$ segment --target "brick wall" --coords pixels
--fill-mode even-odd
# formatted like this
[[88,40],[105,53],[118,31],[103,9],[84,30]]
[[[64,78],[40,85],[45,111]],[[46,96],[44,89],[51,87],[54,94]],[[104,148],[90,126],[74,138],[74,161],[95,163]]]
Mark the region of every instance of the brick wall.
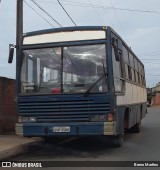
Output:
[[15,80],[6,78],[4,77],[0,77],[0,134],[8,133],[16,131],[15,130],[15,124],[16,112],[15,95]]
[[152,102],[151,102],[153,106],[160,106],[160,93],[155,94],[157,95],[152,96]]

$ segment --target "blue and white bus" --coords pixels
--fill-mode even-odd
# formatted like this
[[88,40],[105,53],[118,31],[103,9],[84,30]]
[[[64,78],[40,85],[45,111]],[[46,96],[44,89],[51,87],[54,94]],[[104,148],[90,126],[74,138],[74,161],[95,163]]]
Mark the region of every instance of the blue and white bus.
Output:
[[69,27],[52,29],[26,33],[21,39],[21,43],[18,49],[17,58],[16,74],[17,88],[17,113],[16,134],[28,137],[40,137],[75,136],[104,135],[113,138],[118,147],[122,145],[124,132],[129,129],[132,129],[132,132],[140,132],[142,118],[146,116],[146,87],[144,66],[134,53],[114,30],[110,27],[94,26],[87,26],[85,27]]

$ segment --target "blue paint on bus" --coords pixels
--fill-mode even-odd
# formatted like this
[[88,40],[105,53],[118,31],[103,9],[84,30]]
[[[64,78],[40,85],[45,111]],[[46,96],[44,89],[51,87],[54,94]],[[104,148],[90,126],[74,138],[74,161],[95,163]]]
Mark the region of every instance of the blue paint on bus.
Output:
[[[113,69],[112,62],[112,38],[117,36],[117,43],[120,44],[117,48],[123,53],[121,45],[123,44],[127,47],[130,52],[134,55],[125,42],[110,27],[95,26],[91,27],[85,26],[83,27],[68,27],[45,30],[37,31],[24,34],[21,40],[22,45],[19,48],[19,52],[17,55],[16,87],[17,93],[17,117],[26,120],[23,122],[17,122],[17,129],[21,127],[20,125],[22,125],[20,132],[23,136],[29,137],[36,136],[67,136],[100,135],[122,135],[125,128],[129,128],[140,122],[142,118],[144,118],[146,114],[146,102],[136,104],[117,106],[116,103],[116,98]],[[73,47],[92,45],[101,45],[101,44],[105,45],[106,54],[107,56],[106,61],[103,66],[107,65],[106,69],[107,73],[107,83],[108,91],[103,93],[96,92],[85,95],[82,93],[64,93],[54,94],[50,93],[38,94],[27,94],[20,93],[22,86],[20,77],[23,76],[21,72],[23,59],[23,51],[41,49],[47,49],[52,48],[61,47],[62,55],[63,59],[64,47]],[[43,34],[59,32],[76,31],[80,31],[83,30],[104,30],[106,35],[106,39],[92,40],[84,40],[78,41],[46,43],[42,44],[23,45],[23,38],[31,36],[39,35]],[[70,127],[70,132],[53,132],[53,127]],[[36,122],[27,122],[29,116],[34,120],[36,117]],[[108,117],[111,113],[113,115],[111,122]],[[34,62],[32,54],[29,59]],[[119,95],[125,96],[125,91]],[[142,64],[139,59],[135,56],[141,65]],[[124,79],[125,83],[130,80]],[[40,72],[38,76],[42,76]],[[28,77],[29,73],[26,73]],[[61,83],[61,88],[63,85]],[[70,62],[73,64],[74,62]]]

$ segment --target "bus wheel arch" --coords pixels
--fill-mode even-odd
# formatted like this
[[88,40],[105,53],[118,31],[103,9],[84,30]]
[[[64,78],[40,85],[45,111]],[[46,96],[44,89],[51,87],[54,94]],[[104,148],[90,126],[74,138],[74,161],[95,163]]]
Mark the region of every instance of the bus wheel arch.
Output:
[[124,130],[127,130],[129,127],[129,116],[130,110],[128,106],[126,109],[125,107],[124,118]]
[[131,128],[133,134],[134,133],[140,133],[141,131],[141,120],[137,123]]
[[140,108],[140,121],[142,119],[143,109],[143,105],[141,105]]
[[143,111],[143,105],[141,105],[140,108],[140,119],[131,129],[132,133],[140,133],[141,131],[141,122]]

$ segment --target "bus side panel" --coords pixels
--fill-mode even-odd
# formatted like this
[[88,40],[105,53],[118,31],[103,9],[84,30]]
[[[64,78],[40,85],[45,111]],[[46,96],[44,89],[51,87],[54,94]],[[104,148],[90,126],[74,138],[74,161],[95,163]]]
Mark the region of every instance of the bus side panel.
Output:
[[144,103],[142,105],[142,118],[144,118],[146,116],[147,112],[147,105],[148,104]]
[[135,124],[140,122],[142,118],[143,119],[145,117],[146,113],[146,103],[142,103],[138,104],[130,106],[128,107],[132,110],[131,111],[129,114],[129,128],[133,127]]
[[[116,130],[118,134],[119,134],[123,133],[125,126],[124,128],[125,119],[127,122],[127,129],[131,128],[132,127],[137,123],[138,123],[145,117],[146,113],[146,103],[139,103],[141,104],[137,104],[125,106],[119,106],[117,107],[116,116],[116,123],[117,127]],[[126,116],[126,120],[125,118]]]
[[129,108],[130,113],[129,111],[129,117],[128,128],[130,128],[136,124],[137,123],[137,119],[141,118],[140,117],[140,111],[139,113],[137,108],[139,107],[140,109],[140,104],[139,106],[137,105],[130,105]]

